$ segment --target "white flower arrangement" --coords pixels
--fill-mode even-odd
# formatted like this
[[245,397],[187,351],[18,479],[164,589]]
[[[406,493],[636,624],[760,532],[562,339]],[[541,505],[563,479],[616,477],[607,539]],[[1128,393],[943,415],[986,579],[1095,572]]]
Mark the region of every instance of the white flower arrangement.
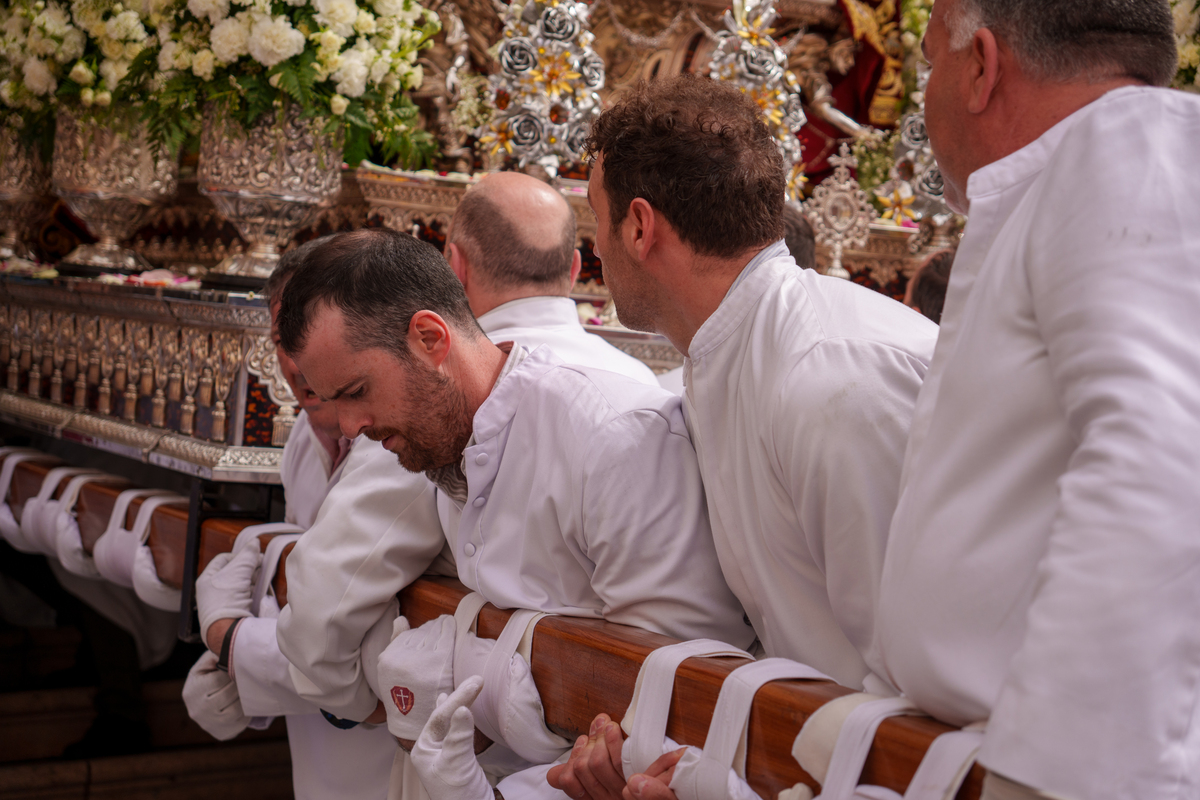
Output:
[[109,114],[115,100],[136,117],[146,93],[148,73],[134,67],[149,62],[159,46],[147,30],[159,23],[165,0],[139,0],[128,8],[117,0],[13,0],[0,9],[0,106],[5,124],[17,128],[28,142],[40,144],[47,155],[53,139],[54,119],[59,108],[68,108],[77,114]]
[[436,14],[413,0],[174,0],[153,32],[161,44],[156,66],[162,72],[162,86],[149,119],[153,135],[171,144],[198,130],[203,107],[212,103],[247,128],[272,109],[287,103],[299,103],[306,117],[326,120],[326,130],[346,126],[346,158],[353,163],[368,155],[372,142],[380,147],[384,159],[418,160],[432,151],[433,138],[415,127],[416,109],[405,92],[419,87],[424,77],[416,56],[441,27]]

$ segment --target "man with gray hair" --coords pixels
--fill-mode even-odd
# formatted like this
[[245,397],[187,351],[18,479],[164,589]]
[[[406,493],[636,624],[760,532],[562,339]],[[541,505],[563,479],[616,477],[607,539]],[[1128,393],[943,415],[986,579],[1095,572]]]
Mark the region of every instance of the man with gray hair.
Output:
[[1193,217],[1200,205],[1200,98],[1165,89],[1177,65],[1169,0],[937,0],[923,46],[932,68],[926,93],[926,125],[952,207],[970,215],[950,279],[935,356],[917,403],[883,570],[875,639],[885,678],[928,713],[956,725],[987,723],[978,759],[988,770],[983,797],[1192,798],[1200,796],[1200,517],[1200,349],[1200,226]]
[[658,385],[654,374],[645,364],[582,328],[574,302],[568,295],[581,269],[581,256],[575,246],[576,216],[562,195],[542,181],[522,173],[502,172],[488,175],[466,192],[453,217],[445,250],[446,259],[463,286],[472,311],[485,334],[494,341],[514,341],[531,350],[544,344],[567,363],[606,369],[650,385]]

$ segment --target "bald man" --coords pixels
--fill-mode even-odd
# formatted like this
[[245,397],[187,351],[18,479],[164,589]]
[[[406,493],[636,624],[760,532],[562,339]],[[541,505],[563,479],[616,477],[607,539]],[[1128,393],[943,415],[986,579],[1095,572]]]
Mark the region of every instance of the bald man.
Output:
[[658,385],[653,372],[643,363],[582,328],[574,302],[567,297],[580,271],[581,257],[575,246],[576,220],[572,209],[559,191],[523,173],[501,172],[487,176],[465,194],[452,220],[444,256],[463,285],[472,311],[485,334],[493,341],[515,341],[530,350],[544,344],[566,363],[609,370],[651,385]]

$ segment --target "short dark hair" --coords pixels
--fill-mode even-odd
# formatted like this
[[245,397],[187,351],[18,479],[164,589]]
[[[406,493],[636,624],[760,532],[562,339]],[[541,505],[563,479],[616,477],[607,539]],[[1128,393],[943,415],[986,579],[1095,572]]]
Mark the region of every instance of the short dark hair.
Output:
[[290,253],[298,262],[284,288],[278,322],[280,339],[284,350],[293,355],[303,350],[312,326],[315,308],[324,302],[341,310],[345,317],[349,345],[356,350],[375,348],[386,350],[408,364],[414,360],[406,340],[411,319],[419,310],[431,310],[459,329],[472,335],[483,335],[472,314],[462,286],[437,248],[407,234],[382,227],[337,233],[312,241]]
[[949,278],[955,255],[955,250],[947,249],[932,254],[913,277],[912,301],[919,311],[934,322],[940,324]]
[[304,252],[317,240],[310,241],[288,251],[281,256],[275,268],[267,279],[262,292],[270,304],[281,300],[283,288],[304,258]]
[[791,204],[785,204],[783,211],[784,239],[787,247],[798,266],[805,269],[815,269],[815,238],[813,229],[805,214]]
[[574,257],[576,232],[576,216],[565,200],[566,216],[559,240],[540,247],[526,243],[526,238],[497,204],[482,191],[467,191],[455,210],[450,241],[464,248],[472,265],[481,270],[499,287],[509,287],[533,284],[543,286],[563,283],[568,280]]
[[782,216],[786,185],[784,161],[756,103],[729,84],[685,73],[674,77],[640,82],[594,123],[585,147],[590,155],[603,158],[603,187],[608,197],[613,228],[623,221],[634,198],[643,198],[669,222],[681,239],[701,254],[728,258],[777,240],[783,236]]
[[1178,70],[1173,16],[1168,0],[961,0],[957,13],[949,20],[952,46],[956,49],[980,26],[989,28],[1012,47],[1022,68],[1034,77],[1045,80],[1103,79],[1113,77],[1130,77],[1150,85],[1167,86]]

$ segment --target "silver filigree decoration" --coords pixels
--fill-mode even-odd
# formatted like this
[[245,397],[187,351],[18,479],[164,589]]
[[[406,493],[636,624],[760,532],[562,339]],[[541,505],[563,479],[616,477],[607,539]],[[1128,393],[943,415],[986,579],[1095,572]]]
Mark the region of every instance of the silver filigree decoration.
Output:
[[302,118],[300,106],[292,103],[285,113],[272,112],[246,132],[227,117],[214,113],[207,114],[202,131],[199,167],[199,191],[211,199],[221,214],[236,227],[250,247],[248,252],[235,254],[220,262],[214,272],[245,277],[267,278],[279,260],[279,248],[285,247],[295,232],[308,223],[319,208],[328,204],[339,191],[343,133],[340,126],[335,134],[322,134],[319,121]]
[[602,110],[598,90],[604,87],[604,61],[590,48],[594,38],[588,27],[589,6],[574,0],[533,1],[503,6],[504,32],[496,54],[501,69],[489,79],[489,104],[499,111],[475,133],[486,158],[493,161],[515,156],[519,168],[538,163],[551,178],[556,177],[561,165],[582,159],[582,146],[590,127]]
[[800,85],[796,77],[787,67],[787,55],[771,36],[771,24],[776,19],[775,0],[736,0],[722,18],[727,30],[715,33],[716,45],[709,67],[710,77],[733,84],[758,104],[763,111],[764,119],[774,136],[780,152],[789,168],[787,183],[788,198],[796,202],[800,199],[805,181],[802,145],[796,135],[807,121],[803,108]]
[[148,144],[144,125],[106,126],[76,118],[66,110],[58,115],[52,171],[53,190],[100,240],[95,245],[81,245],[65,258],[65,262],[111,271],[137,271],[148,269],[150,265],[133,251],[120,246],[146,219],[154,205],[175,194],[178,165],[176,154],[157,152]]
[[297,400],[283,374],[278,360],[276,347],[269,336],[260,336],[251,338],[252,344],[247,353],[246,366],[249,373],[263,379],[266,384],[270,401],[279,406],[296,406]]
[[51,207],[49,168],[37,152],[21,144],[14,129],[10,127],[0,128],[0,260],[16,257],[30,259],[33,255],[23,240],[35,226],[49,214]]
[[816,188],[811,199],[803,203],[803,208],[814,230],[816,242],[831,247],[833,259],[825,274],[849,279],[849,274],[842,265],[842,252],[848,248],[865,246],[870,233],[870,224],[875,216],[875,211],[866,194],[851,175],[851,169],[857,166],[857,160],[850,154],[850,145],[842,142],[838,156],[831,156],[827,162],[834,167],[833,174]]

